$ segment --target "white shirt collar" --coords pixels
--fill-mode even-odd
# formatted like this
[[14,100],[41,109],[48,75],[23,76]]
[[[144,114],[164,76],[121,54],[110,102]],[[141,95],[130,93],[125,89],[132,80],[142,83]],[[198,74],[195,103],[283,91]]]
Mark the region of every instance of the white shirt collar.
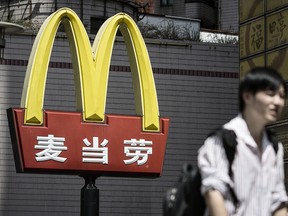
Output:
[[[230,121],[224,125],[224,128],[232,130],[236,133],[237,137],[237,139],[239,139],[243,140],[243,142],[250,146],[254,148],[257,148],[257,145],[255,141],[251,135],[245,120],[243,119],[242,114],[238,114],[238,116],[234,118]],[[268,145],[269,141],[266,133],[265,132],[263,138],[262,143],[264,148]]]

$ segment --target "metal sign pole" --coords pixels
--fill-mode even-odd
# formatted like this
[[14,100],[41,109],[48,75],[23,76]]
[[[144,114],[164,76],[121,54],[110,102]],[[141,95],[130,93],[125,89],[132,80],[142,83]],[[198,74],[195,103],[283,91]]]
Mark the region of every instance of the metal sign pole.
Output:
[[85,182],[85,184],[81,190],[81,216],[99,216],[99,191],[95,185],[95,181],[97,177],[93,176],[81,176],[84,178]]

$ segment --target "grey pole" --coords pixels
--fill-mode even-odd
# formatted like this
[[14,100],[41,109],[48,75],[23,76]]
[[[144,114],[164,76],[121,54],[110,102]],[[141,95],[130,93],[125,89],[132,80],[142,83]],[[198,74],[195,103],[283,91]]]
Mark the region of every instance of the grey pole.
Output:
[[81,216],[99,216],[99,191],[95,185],[95,181],[97,177],[93,176],[81,176],[84,178],[85,182],[85,184],[81,190]]

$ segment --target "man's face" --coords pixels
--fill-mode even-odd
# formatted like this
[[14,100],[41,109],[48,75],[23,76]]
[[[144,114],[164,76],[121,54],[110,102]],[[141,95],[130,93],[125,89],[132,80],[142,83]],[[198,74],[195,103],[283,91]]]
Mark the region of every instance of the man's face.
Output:
[[246,96],[244,96],[246,101],[246,105],[247,111],[249,111],[255,116],[256,120],[258,119],[266,125],[266,124],[274,122],[279,118],[283,109],[285,100],[285,92],[283,87],[281,86],[279,89],[274,91],[270,90],[266,90],[260,91],[253,95],[252,93],[246,93]]

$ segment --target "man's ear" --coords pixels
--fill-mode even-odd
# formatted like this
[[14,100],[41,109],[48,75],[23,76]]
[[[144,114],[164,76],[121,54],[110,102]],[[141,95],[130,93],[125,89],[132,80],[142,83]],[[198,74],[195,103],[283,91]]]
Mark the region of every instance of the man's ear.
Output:
[[253,94],[251,92],[245,91],[244,93],[243,91],[242,97],[245,104],[246,105],[250,104],[253,97]]

